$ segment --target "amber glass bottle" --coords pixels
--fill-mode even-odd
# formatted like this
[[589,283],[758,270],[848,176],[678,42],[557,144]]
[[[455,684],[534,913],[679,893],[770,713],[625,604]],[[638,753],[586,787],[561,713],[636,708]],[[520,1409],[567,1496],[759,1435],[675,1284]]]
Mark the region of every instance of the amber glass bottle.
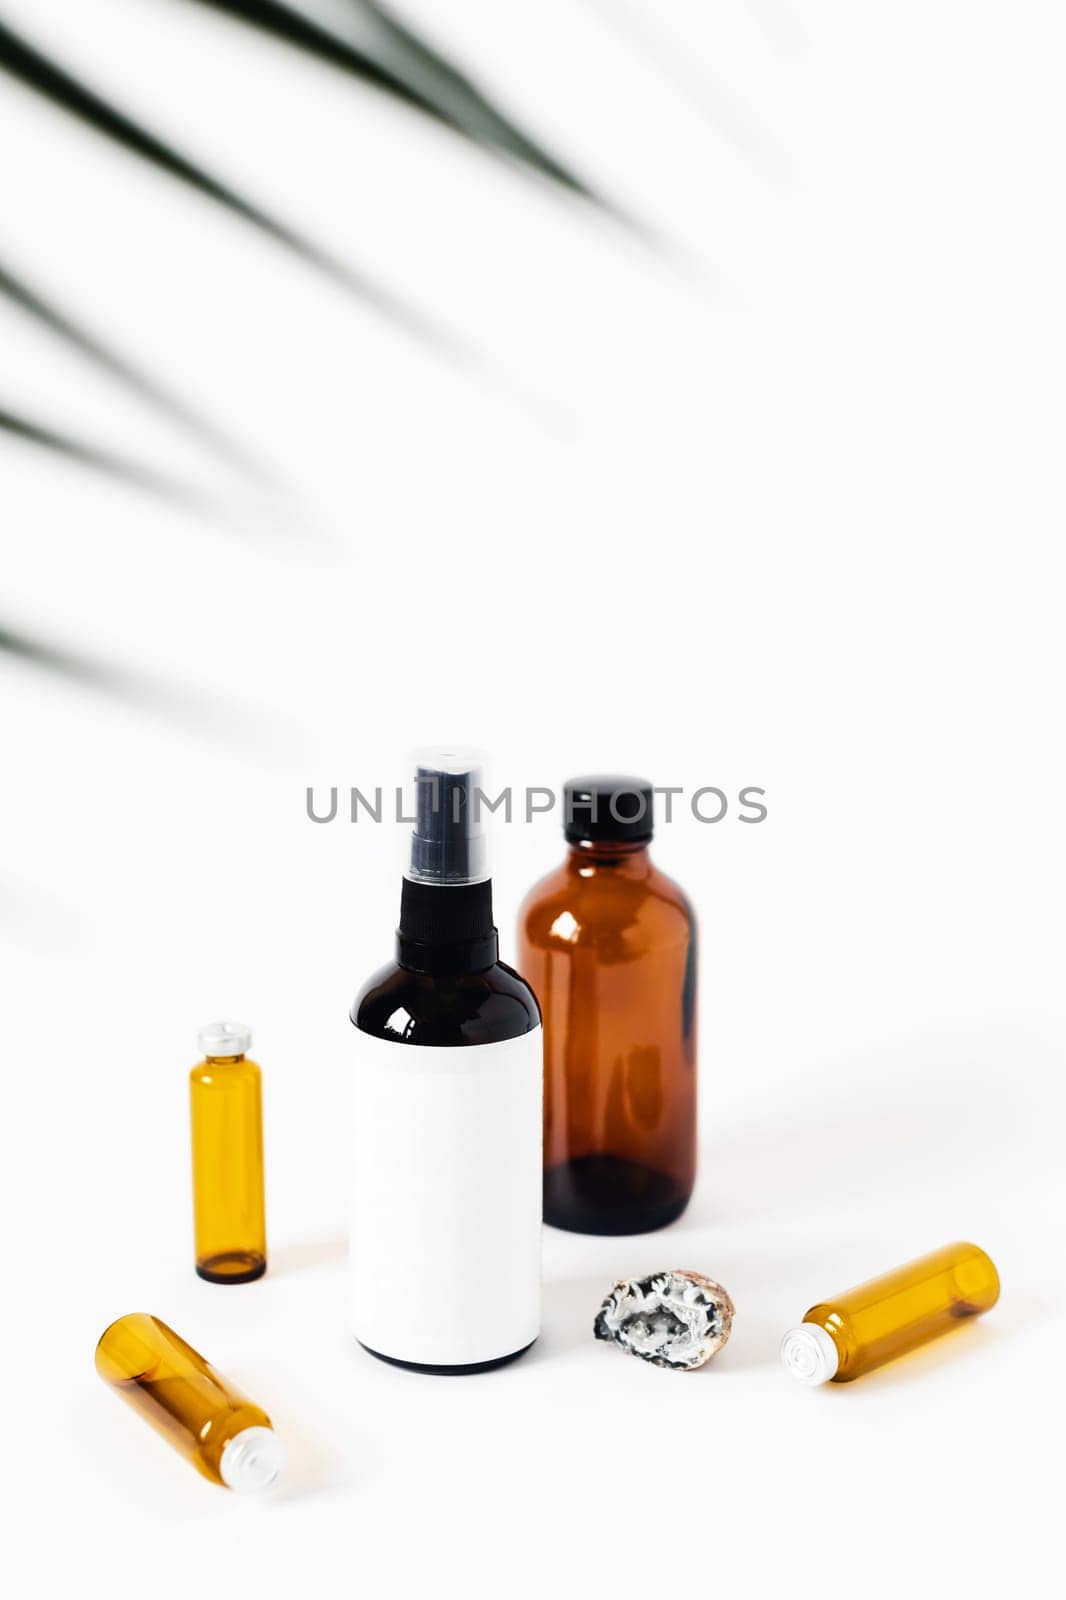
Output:
[[278,1477],[284,1462],[284,1450],[265,1411],[251,1402],[158,1317],[136,1312],[120,1318],[106,1329],[97,1346],[95,1362],[99,1375],[209,1480],[244,1493],[267,1488]]
[[786,1334],[781,1351],[783,1363],[793,1376],[808,1384],[851,1381],[947,1332],[961,1321],[983,1313],[995,1304],[999,1295],[999,1276],[989,1256],[976,1245],[963,1242],[950,1244],[810,1308],[800,1325]]
[[565,785],[565,835],[570,847],[565,863],[531,890],[519,917],[519,967],[540,999],[545,1031],[544,1220],[557,1227],[595,1235],[648,1232],[674,1221],[685,1209],[694,1185],[696,1161],[696,1034],[697,940],[695,917],[684,894],[650,859],[653,794],[649,783],[631,778],[603,777],[573,780]]
[[200,1277],[217,1284],[242,1284],[261,1277],[266,1269],[265,1215],[261,1103],[261,1074],[258,1065],[245,1054],[251,1043],[251,1031],[239,1023],[220,1022],[202,1029],[198,1039],[205,1058],[191,1070],[190,1088],[196,1272]]

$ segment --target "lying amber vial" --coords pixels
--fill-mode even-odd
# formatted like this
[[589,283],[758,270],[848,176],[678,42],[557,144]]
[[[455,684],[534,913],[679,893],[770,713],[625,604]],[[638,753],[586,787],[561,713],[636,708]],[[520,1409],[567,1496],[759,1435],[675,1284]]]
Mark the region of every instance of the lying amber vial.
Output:
[[100,1377],[209,1480],[242,1493],[264,1490],[277,1481],[284,1464],[284,1449],[265,1411],[250,1401],[160,1319],[142,1312],[121,1317],[106,1329],[96,1348],[95,1364]]
[[943,1334],[963,1320],[985,1312],[996,1303],[1001,1288],[996,1268],[986,1253],[971,1243],[953,1243],[809,1309],[800,1325],[786,1333],[781,1349],[782,1362],[794,1378],[811,1385],[853,1380]]
[[260,1067],[245,1054],[251,1044],[251,1031],[242,1024],[220,1021],[202,1029],[197,1039],[205,1058],[190,1071],[190,1093],[196,1274],[215,1284],[243,1284],[261,1277],[266,1270],[265,1217]]

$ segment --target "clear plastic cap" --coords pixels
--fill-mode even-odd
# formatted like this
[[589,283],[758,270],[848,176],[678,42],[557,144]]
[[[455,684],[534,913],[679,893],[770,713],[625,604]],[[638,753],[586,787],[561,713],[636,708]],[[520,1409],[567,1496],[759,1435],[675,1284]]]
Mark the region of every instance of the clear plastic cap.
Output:
[[451,886],[478,883],[489,879],[485,761],[479,752],[458,747],[423,748],[415,753],[404,816],[415,818],[405,876],[414,882]]
[[226,1486],[239,1493],[258,1493],[271,1487],[279,1478],[285,1465],[286,1455],[282,1441],[272,1428],[256,1425],[242,1430],[225,1444],[219,1464],[219,1472]]
[[220,1021],[205,1026],[198,1031],[198,1044],[205,1057],[230,1057],[244,1054],[251,1047],[252,1035],[250,1028],[243,1024],[231,1021]]
[[817,1323],[805,1322],[786,1333],[781,1346],[781,1360],[786,1370],[799,1381],[811,1386],[819,1385],[832,1379],[839,1368],[839,1352],[830,1334]]

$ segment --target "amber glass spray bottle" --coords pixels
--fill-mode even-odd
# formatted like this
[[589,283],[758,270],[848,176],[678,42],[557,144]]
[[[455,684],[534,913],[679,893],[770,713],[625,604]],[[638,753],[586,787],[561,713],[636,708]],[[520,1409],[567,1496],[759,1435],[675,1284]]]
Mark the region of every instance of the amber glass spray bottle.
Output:
[[351,1265],[352,1328],[369,1352],[398,1365],[439,1373],[469,1373],[500,1365],[526,1350],[539,1332],[540,1300],[542,1031],[537,1003],[527,983],[499,960],[485,847],[482,768],[470,755],[432,751],[417,763],[414,833],[402,890],[396,957],[365,984],[352,1007],[354,1100]]
[[251,1031],[241,1024],[220,1021],[201,1030],[198,1039],[205,1058],[190,1073],[190,1088],[196,1273],[203,1279],[216,1284],[242,1284],[259,1278],[266,1270],[265,1220],[260,1067],[245,1054],[251,1043]]
[[648,849],[653,829],[651,784],[628,776],[575,779],[565,784],[565,836],[570,848],[565,863],[531,890],[519,915],[519,965],[541,1002],[545,1031],[544,1218],[555,1227],[592,1234],[640,1233],[665,1226],[683,1213],[694,1186],[696,1159],[696,1023],[697,939],[695,917],[683,891],[651,862]]

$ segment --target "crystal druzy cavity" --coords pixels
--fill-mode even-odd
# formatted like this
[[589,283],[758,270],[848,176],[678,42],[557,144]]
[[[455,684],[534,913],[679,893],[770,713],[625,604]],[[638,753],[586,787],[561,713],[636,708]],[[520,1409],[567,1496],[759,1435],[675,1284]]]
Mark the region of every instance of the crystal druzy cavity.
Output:
[[715,1281],[690,1271],[667,1271],[643,1278],[618,1281],[603,1303],[594,1323],[594,1337],[617,1344],[622,1350],[662,1367],[686,1371],[704,1365],[726,1342],[730,1333],[735,1308],[727,1292]]

